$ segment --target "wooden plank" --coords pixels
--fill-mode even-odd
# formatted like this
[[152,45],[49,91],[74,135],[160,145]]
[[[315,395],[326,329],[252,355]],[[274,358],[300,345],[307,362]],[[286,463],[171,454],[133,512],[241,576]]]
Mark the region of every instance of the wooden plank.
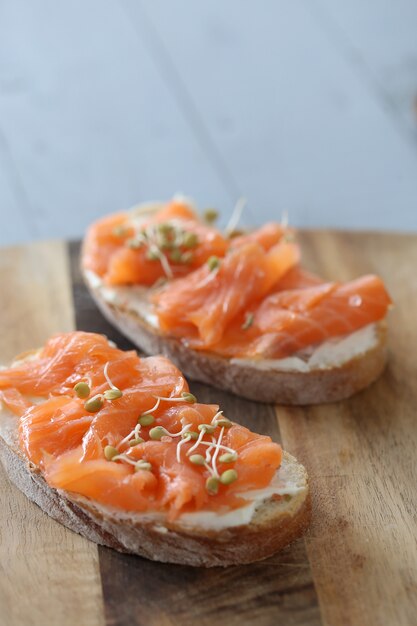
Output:
[[[261,563],[248,566],[208,570],[154,563],[138,557],[122,555],[104,548],[99,549],[101,574],[107,622],[113,626],[129,626],[134,623],[146,626],[190,626],[197,623],[203,626],[213,626],[221,620],[231,626],[256,622],[260,626],[268,626],[282,621],[291,626],[317,626],[321,624],[319,609],[303,540],[300,540],[281,553]],[[229,417],[263,433],[270,434],[274,440],[280,441],[280,435],[273,409],[265,405],[247,401],[204,385],[193,383],[190,388],[204,402],[220,403]],[[77,328],[84,330],[94,330],[104,333],[124,348],[133,347],[101,317],[82,283],[78,261],[79,245],[73,243],[71,250],[73,283]]]
[[[94,626],[103,624],[101,589],[96,546],[64,528],[51,519],[32,503],[10,483],[0,466],[0,488],[2,495],[2,505],[0,515],[0,568],[1,574],[0,597],[1,622],[10,626],[44,626],[83,624]],[[0,254],[0,281],[2,293],[2,305],[0,309],[0,359],[3,364],[20,352],[41,345],[51,333],[73,329],[74,322],[66,248],[64,244],[57,242],[35,244],[22,248],[1,249]]]
[[243,624],[254,624],[266,626],[283,623],[289,626],[315,626],[321,624],[316,594],[311,582],[311,573],[305,559],[305,547],[301,541],[266,561],[245,566],[222,569],[217,568],[208,570],[179,566],[169,566],[122,555],[107,549],[100,549],[100,562],[107,619],[112,626],[128,626],[135,624],[142,626],[211,626],[221,623],[236,626]]
[[[155,44],[169,51],[173,65],[189,93],[214,144],[222,154],[242,194],[249,199],[249,206],[259,222],[279,218],[283,209],[288,209],[293,223],[305,226],[327,226],[365,228],[417,229],[417,186],[416,182],[417,154],[414,143],[399,130],[397,120],[358,66],[354,55],[344,54],[317,18],[307,2],[269,0],[259,3],[237,0],[198,3],[187,0],[167,3],[162,0],[144,0],[144,6],[157,34]],[[135,0],[126,0],[133,19],[143,20],[143,12]]]
[[[414,3],[407,0],[359,3],[321,3],[337,24],[323,24],[308,2],[293,3],[265,0],[260,7],[245,1],[198,3],[183,0],[167,4],[158,0],[144,3],[172,63],[167,69],[154,49],[162,45],[145,43],[147,28],[136,2],[130,2],[128,19],[117,3],[77,1],[63,7],[53,2],[8,1],[0,5],[0,57],[4,60],[0,85],[1,130],[8,140],[40,235],[80,235],[86,225],[100,214],[149,197],[167,197],[178,189],[195,196],[198,200],[230,210],[230,186],[224,182],[221,170],[228,168],[236,190],[249,198],[248,213],[261,222],[289,209],[293,223],[417,228],[415,207],[417,198],[415,146],[404,140],[392,120],[392,106],[400,110],[414,130],[415,66]],[[29,239],[28,219],[18,218],[22,198],[14,199],[4,167],[0,177],[1,204],[9,211],[0,234],[0,243]],[[374,87],[372,73],[387,99],[382,102]],[[181,86],[171,76],[171,69],[176,70]],[[364,64],[370,67],[367,75],[361,70]]]
[[326,233],[313,232],[305,235],[302,241],[307,266],[332,279],[352,278],[361,272],[378,271],[386,281],[395,305],[390,317],[390,357],[388,366],[382,378],[369,389],[349,400],[338,404],[301,409],[280,407],[277,412],[284,444],[305,463],[309,470],[313,500],[313,524],[307,538],[307,547],[325,623],[334,626],[364,624],[368,626],[413,625],[417,611],[416,490],[415,444],[417,436],[416,358],[412,346],[417,345],[416,309],[417,299],[417,237],[368,234]]
[[[2,226],[0,230],[0,245],[9,245],[36,237],[36,232],[30,219],[28,219],[28,213],[24,211],[26,200],[25,194],[19,176],[12,158],[10,152],[7,142],[2,134],[0,125],[0,197],[2,216]],[[1,99],[1,87],[0,89],[0,101]]]
[[417,40],[416,35],[417,13],[417,4],[412,0],[369,0],[365,2],[358,0],[347,2],[340,0],[318,0],[312,9],[337,47],[345,56],[353,58],[365,77],[369,81],[402,123],[411,140],[415,141],[417,134],[417,82],[416,78],[417,64]]
[[2,61],[0,85],[0,126],[10,144],[41,237],[61,237],[81,236],[88,224],[104,213],[126,208],[140,201],[170,198],[175,192],[184,192],[209,205],[230,204],[229,192],[184,113],[179,107],[140,38],[118,3],[107,0],[77,0],[59,5],[52,1],[6,0],[0,4],[0,57]]
[[[96,547],[52,521],[17,492],[0,473],[0,483],[4,496],[3,512],[0,516],[0,567],[3,575],[0,590],[0,609],[7,625],[71,623],[104,624],[100,577],[103,587],[105,622],[113,626],[137,624],[188,626],[197,622],[207,626],[226,620],[232,626],[243,623],[304,625],[351,626],[362,623],[371,626],[410,626],[415,623],[417,571],[415,508],[416,470],[414,444],[416,437],[415,354],[410,347],[416,344],[417,332],[415,325],[417,237],[333,232],[307,232],[301,235],[306,265],[327,277],[347,279],[365,271],[378,271],[384,277],[395,302],[390,325],[390,363],[383,377],[368,390],[341,404],[302,409],[278,407],[277,414],[268,406],[252,403],[201,385],[191,387],[206,402],[220,400],[228,416],[279,439],[307,465],[311,479],[314,512],[313,523],[305,544],[302,539],[280,554],[259,564],[222,570],[204,570],[154,563],[108,550]],[[0,353],[4,361],[16,352],[42,343],[51,332],[75,327],[67,261],[63,244],[54,243],[6,250],[0,254],[0,275],[2,294]],[[78,269],[78,245],[71,245],[73,293],[76,303],[78,327],[107,333],[122,345],[121,337],[102,321],[82,285]]]

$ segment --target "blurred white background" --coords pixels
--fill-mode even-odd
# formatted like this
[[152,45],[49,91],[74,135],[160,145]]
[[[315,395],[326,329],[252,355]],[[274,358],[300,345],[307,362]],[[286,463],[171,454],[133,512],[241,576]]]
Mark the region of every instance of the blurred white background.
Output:
[[417,230],[417,2],[413,0],[226,0],[122,0],[1,0],[0,5],[0,208],[1,214],[0,245],[40,238],[80,236],[88,223],[100,215],[149,199],[164,199],[179,191],[191,196],[203,207],[215,206],[228,215],[239,195],[248,198],[247,224],[278,218],[287,209],[292,223],[301,226]]

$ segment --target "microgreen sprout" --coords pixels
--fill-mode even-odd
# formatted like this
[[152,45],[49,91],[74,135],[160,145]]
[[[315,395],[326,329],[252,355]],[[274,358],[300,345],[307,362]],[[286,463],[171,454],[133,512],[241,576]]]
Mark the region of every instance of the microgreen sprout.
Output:
[[161,252],[156,248],[152,247],[147,251],[146,255],[146,259],[151,261],[155,261],[160,259],[161,257]]
[[183,433],[182,437],[187,440],[189,441],[192,440],[197,440],[199,435],[199,433],[192,431],[188,431],[184,433]]
[[118,447],[119,448],[121,448],[126,442],[129,446],[129,442],[132,438],[133,437],[137,439],[141,437],[139,435],[141,427],[138,423],[133,430],[125,437],[119,442]]
[[103,394],[104,398],[108,400],[112,401],[121,397],[122,397],[123,394],[121,390],[116,388],[111,388],[113,389],[106,390]]
[[[133,466],[135,471],[145,470],[152,471],[152,465],[145,460],[134,460],[124,452],[119,452],[123,445],[131,448],[146,442],[141,435],[141,427],[153,426],[148,432],[149,440],[169,442],[174,438],[179,438],[176,447],[176,459],[180,464],[182,447],[188,443],[192,443],[187,452],[187,456],[191,464],[204,468],[209,474],[205,484],[207,492],[211,495],[217,495],[220,484],[229,485],[237,479],[237,473],[235,469],[226,470],[219,474],[217,462],[224,464],[233,463],[237,460],[238,456],[236,451],[222,443],[224,432],[234,424],[219,411],[213,416],[211,423],[202,423],[197,426],[197,431],[192,430],[193,424],[184,424],[187,418],[181,417],[182,427],[179,432],[171,432],[162,425],[154,425],[156,420],[153,413],[159,406],[162,401],[174,403],[179,402],[195,403],[198,399],[188,391],[183,391],[178,396],[172,397],[154,396],[156,402],[154,406],[141,414],[135,427],[130,433],[118,443],[117,448],[109,445],[104,448],[104,457],[110,461],[120,461]],[[114,385],[109,376],[108,369],[109,363],[105,363],[104,374],[110,389],[87,400],[84,407],[91,412],[97,412],[101,407],[105,399],[114,399],[122,396],[120,390]],[[199,446],[206,448],[204,453],[197,452]],[[217,440],[215,434],[216,428],[221,428]]]
[[240,198],[237,202],[234,208],[231,216],[225,230],[226,235],[229,236],[236,228],[240,221],[243,210],[247,203],[247,200],[244,198]]
[[144,412],[143,415],[150,413],[154,411],[158,408],[161,401],[174,402],[179,402],[196,403],[197,399],[194,395],[189,392],[182,392],[180,397],[171,397],[153,396],[157,401],[156,405],[147,411]]
[[151,471],[152,469],[152,464],[142,459],[138,461],[134,464],[135,471],[141,471],[139,470],[147,471]]
[[289,219],[289,215],[287,210],[283,210],[281,216],[281,221],[280,223],[283,229],[285,229],[288,227]]
[[179,263],[181,259],[182,255],[181,251],[177,248],[175,249],[173,249],[170,254],[170,259],[175,263]]
[[78,398],[83,399],[87,399],[91,392],[90,387],[86,382],[79,382],[74,386],[74,390]]
[[138,419],[138,423],[142,426],[148,426],[152,425],[155,421],[155,417],[151,414],[150,413],[146,413],[141,415]]
[[129,447],[133,447],[140,444],[144,442],[144,439],[140,438],[142,437],[138,437],[134,439],[133,439],[128,442]]
[[118,454],[114,456],[113,456],[111,460],[115,462],[118,461],[122,461],[133,466],[137,465],[136,464],[136,461],[133,460],[128,457],[124,454]]
[[236,453],[223,453],[219,458],[219,462],[224,463],[232,463],[236,461],[237,459],[238,458]]
[[162,287],[167,283],[167,279],[163,277],[159,277],[155,282],[153,285],[153,288],[156,289]]
[[228,469],[221,474],[220,478],[220,482],[225,485],[229,485],[235,481],[237,480],[238,476],[237,471],[233,469]]
[[228,238],[231,239],[236,238],[243,235],[245,231],[237,229],[233,230],[228,233]]
[[208,208],[203,213],[203,218],[206,223],[211,224],[215,222],[218,218],[219,214],[217,210],[216,209]]
[[217,441],[215,444],[215,448],[212,460],[212,470],[213,468],[214,475],[218,476],[218,473],[216,463],[217,457],[219,453],[222,439],[223,437],[224,431],[224,427],[222,427]]
[[162,235],[166,235],[171,234],[174,228],[173,225],[168,222],[163,222],[158,225],[158,230]]
[[[169,262],[183,264],[190,263],[194,257],[189,252],[199,244],[198,236],[195,233],[184,230],[178,221],[166,222],[158,224],[151,224],[137,231],[135,236],[126,243],[135,249],[143,246],[146,247],[146,258],[153,262],[160,262],[165,275],[169,278],[173,278],[173,273]],[[169,256],[165,255],[165,251],[169,252]]]
[[206,460],[205,457],[200,454],[194,454],[189,457],[190,462],[196,465],[204,466],[206,464]]
[[191,251],[187,251],[183,253],[182,253],[180,258],[180,262],[184,264],[189,264],[193,262],[194,256],[192,252]]
[[192,232],[186,232],[183,237],[183,245],[187,248],[195,248],[198,244],[198,238],[196,234]]
[[254,320],[254,314],[251,312],[246,312],[245,317],[245,319],[241,327],[242,330],[246,330],[250,328],[253,324]]
[[211,423],[212,424],[216,424],[218,420],[222,418],[223,416],[223,410],[219,410],[213,417]]
[[127,240],[126,244],[128,247],[129,248],[133,250],[137,250],[141,248],[144,244],[140,239],[134,238],[130,238],[132,239]]
[[[222,444],[219,447],[220,449],[233,454],[237,454],[236,451],[229,447]],[[213,442],[203,441],[202,440],[202,436],[200,441],[198,445],[208,446],[209,447],[213,447]],[[204,435],[206,431],[202,431],[199,435]],[[194,449],[198,447],[195,444],[195,448],[193,446],[193,450]]]
[[109,461],[111,461],[118,453],[118,452],[116,448],[110,445],[106,445],[108,446],[105,446],[104,451],[105,458]]
[[161,401],[161,398],[157,396],[155,396],[153,397],[157,400],[155,405],[146,411],[143,412],[142,415],[146,415],[151,414],[158,409],[159,406]]
[[188,456],[190,456],[193,451],[198,448],[198,447],[202,441],[204,436],[206,432],[205,430],[200,430],[200,433],[194,445],[188,450],[187,455]]
[[219,485],[219,481],[217,477],[211,476],[210,476],[206,481],[205,485],[206,489],[210,496],[211,495],[215,495],[218,493]]
[[181,462],[181,449],[183,445],[191,440],[191,438],[186,437],[187,433],[191,427],[191,424],[186,424],[183,428],[176,436],[181,436],[181,438],[177,445],[176,450],[176,457],[178,462]]
[[170,432],[165,429],[167,433],[170,437],[182,437],[188,431],[191,426],[190,424],[186,424],[179,432],[175,433]]
[[115,386],[109,376],[108,371],[110,365],[110,361],[107,361],[105,365],[103,370],[104,376],[110,388],[115,388]]
[[207,259],[207,264],[210,271],[211,272],[218,269],[220,265],[220,259],[216,256],[210,256],[208,260]]
[[95,413],[99,411],[103,406],[104,403],[102,394],[98,394],[88,399],[84,404],[84,406],[85,410],[91,413]]
[[153,427],[149,432],[149,435],[152,440],[161,440],[162,437],[167,435],[169,434],[167,430],[164,427],[160,426],[155,426],[157,427]]
[[[213,447],[212,445],[208,445],[206,448],[205,460],[207,465],[209,465],[211,462],[212,455],[211,454]],[[212,443],[214,443],[213,439],[215,438],[212,438]]]
[[[191,426],[190,424],[186,424],[178,433],[173,433],[169,431],[165,428],[161,426],[155,426],[149,431],[149,435],[152,440],[161,440],[163,436],[167,436],[175,438],[178,437],[182,437],[188,430]],[[187,442],[189,439],[182,438],[178,445],[180,446]],[[177,448],[177,459],[179,453]]]
[[108,398],[111,399],[119,398],[123,395],[120,389],[115,385],[114,384],[110,378],[108,371],[110,363],[109,361],[105,363],[104,370],[103,369],[104,376],[111,390],[115,391],[116,393],[113,398]]
[[215,431],[216,426],[211,424],[199,424],[198,426],[198,430],[202,432],[206,432],[209,434],[213,434]]
[[195,403],[197,402],[197,398],[192,394],[188,392],[182,392],[181,395],[182,400],[188,403]]
[[[123,393],[112,381],[109,376],[108,370],[110,363],[108,360],[105,365],[103,370],[104,376],[110,388],[102,393],[104,394],[100,394],[101,400],[105,399],[111,401],[118,399],[122,397]],[[101,406],[98,408],[101,408],[102,404]]]
[[216,419],[215,425],[219,427],[227,428],[227,429],[232,427],[233,425],[233,424],[228,418],[224,417],[217,420]]
[[[165,254],[160,249],[155,249],[156,248],[153,249],[154,253],[155,260],[159,260],[165,273],[167,277],[171,278],[173,277],[173,273],[170,266],[167,258]],[[156,250],[159,250],[158,251],[156,256]]]

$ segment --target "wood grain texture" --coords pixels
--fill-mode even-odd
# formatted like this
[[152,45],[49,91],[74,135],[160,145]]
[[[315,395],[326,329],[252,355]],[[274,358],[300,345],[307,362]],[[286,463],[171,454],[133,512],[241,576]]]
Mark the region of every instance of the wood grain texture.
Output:
[[287,208],[294,223],[356,227],[417,228],[417,126],[416,103],[417,48],[415,0],[301,0],[292,3],[287,0],[213,0],[209,2],[152,0],[99,0],[60,2],[49,0],[1,0],[0,11],[0,210],[4,212],[0,240],[3,245],[38,237],[81,236],[86,225],[101,214],[150,198],[167,198],[179,190],[194,196],[198,202],[218,205],[226,214],[239,194],[249,198],[247,214],[260,222],[276,218]]
[[365,391],[342,403],[301,409],[277,408],[277,414],[285,446],[305,464],[309,471],[313,501],[313,524],[307,538],[307,549],[321,605],[324,623],[333,626],[365,625],[410,626],[415,623],[417,611],[417,555],[416,494],[417,468],[415,450],[417,435],[416,357],[414,348],[417,344],[417,238],[413,236],[398,236],[375,234],[310,232],[302,237],[306,265],[331,279],[348,279],[362,272],[378,272],[383,277],[394,300],[394,307],[390,315],[389,364],[382,378]]
[[[244,0],[218,0],[202,3],[185,0],[167,3],[163,0],[122,0],[138,30],[147,21],[154,37],[145,40],[162,74],[167,63],[177,78],[175,95],[179,102],[186,92],[215,148],[220,152],[242,195],[248,198],[248,208],[259,222],[280,218],[282,209],[288,209],[292,223],[305,226],[417,228],[417,186],[416,181],[417,155],[414,137],[408,128],[404,128],[384,89],[375,88],[373,67],[367,72],[362,71],[375,45],[372,39],[379,33],[379,46],[394,63],[403,33],[409,42],[405,52],[408,64],[379,74],[379,84],[389,81],[398,100],[403,98],[402,85],[391,83],[402,71],[407,71],[410,85],[415,89],[416,43],[414,24],[415,9],[401,10],[402,2],[357,2],[310,1],[265,0],[261,3]],[[346,46],[346,34],[334,24],[349,12],[351,16],[349,38],[360,37],[362,46]],[[411,103],[408,97],[403,104],[411,111]],[[384,28],[391,34],[385,37]]]
[[[317,600],[303,540],[300,540],[281,553],[263,562],[247,566],[207,570],[156,563],[132,556],[122,555],[105,548],[99,548],[101,574],[107,622],[113,626],[126,626],[136,624],[143,626],[190,626],[197,623],[203,626],[213,626],[221,620],[231,626],[256,623],[260,626],[271,626],[281,622],[293,626],[319,626],[321,622]],[[278,425],[272,407],[247,401],[195,382],[190,388],[204,402],[219,403],[230,418],[262,433],[270,434],[275,441],[281,440]],[[73,243],[70,248],[77,329],[103,332],[120,346],[127,348],[132,345],[102,318],[84,287],[79,270],[79,245]]]
[[[53,521],[32,503],[10,483],[0,466],[0,488],[2,495],[2,505],[0,513],[0,622],[8,626],[46,626],[82,624],[97,626],[103,624],[100,577],[98,566],[97,547]],[[18,353],[43,344],[51,333],[73,329],[74,320],[69,278],[69,267],[65,245],[57,242],[30,245],[24,248],[9,248],[0,251],[0,274],[1,296],[0,319],[0,361],[5,364]]]
[[365,2],[354,0],[347,2],[343,0],[316,0],[310,5],[324,31],[328,33],[336,48],[347,58],[355,59],[358,71],[387,105],[392,112],[399,116],[411,141],[417,137],[417,119],[415,105],[417,94],[416,72],[417,68],[417,56],[415,30],[417,19],[417,4],[412,0],[369,0]]
[[[57,3],[52,0],[5,0],[0,3],[0,166],[0,196],[3,210],[13,224],[0,230],[0,241],[3,245],[29,239],[27,229],[17,223],[17,212],[24,206],[26,210],[23,223],[32,227],[29,237],[60,237],[81,236],[88,224],[103,213],[125,208],[144,198],[168,198],[181,191],[200,198],[209,204],[222,203],[225,207],[233,201],[222,180],[222,164],[214,163],[197,137],[163,77],[159,73],[143,42],[122,9],[121,3],[108,0],[74,0],[70,3]],[[9,206],[6,187],[2,185],[3,171],[8,184],[18,177],[21,183],[14,213]],[[3,167],[1,135],[8,141],[10,155],[5,152]]]
[[[220,402],[228,416],[284,442],[284,447],[306,465],[310,475],[314,510],[312,527],[304,539],[270,559],[257,564],[223,570],[204,570],[159,564],[94,546],[52,521],[15,490],[0,471],[0,486],[3,496],[0,518],[0,611],[5,624],[15,626],[58,624],[176,626],[238,624],[313,626],[413,626],[417,612],[416,495],[416,364],[414,347],[417,342],[415,318],[417,310],[417,240],[416,236],[322,231],[301,233],[305,265],[331,279],[348,279],[365,272],[378,272],[386,281],[396,305],[390,315],[390,363],[382,378],[368,390],[343,403],[303,409],[267,406],[246,401],[202,385],[192,384],[192,389],[205,402]],[[105,333],[125,348],[130,345],[100,317],[84,288],[78,270],[78,244],[71,246],[71,273],[63,245],[56,242],[0,251],[0,279],[2,286],[0,353],[5,362],[17,352],[41,344],[51,332],[75,327],[69,277],[72,273],[77,328]]]

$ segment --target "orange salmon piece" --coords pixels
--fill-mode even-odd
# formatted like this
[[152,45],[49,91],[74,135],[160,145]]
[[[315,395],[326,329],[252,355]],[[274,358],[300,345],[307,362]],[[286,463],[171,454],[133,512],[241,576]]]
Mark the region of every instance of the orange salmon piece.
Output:
[[25,413],[25,411],[31,407],[31,403],[29,401],[21,392],[14,388],[0,390],[0,399],[9,410],[13,413],[19,417]]
[[[115,252],[120,249],[122,238],[116,234],[118,228],[124,228],[128,217],[127,212],[121,212],[101,219],[90,226],[86,234],[83,245],[82,257],[83,267],[93,272],[102,277],[106,274],[110,260]],[[129,228],[126,233],[125,238],[133,236],[133,228]]]
[[279,242],[280,242],[284,235],[288,234],[289,230],[280,224],[271,222],[266,224],[251,232],[231,239],[231,247],[235,248],[248,243],[255,242],[259,244],[266,251],[267,251]]
[[[180,201],[172,201],[145,219],[139,225],[135,225],[135,218],[130,219],[128,212],[119,213],[105,218],[95,223],[89,228],[83,246],[82,259],[83,267],[96,273],[109,285],[139,285],[150,287],[159,279],[174,276],[183,276],[201,265],[212,255],[223,256],[227,249],[228,243],[218,230],[199,221],[197,216],[190,206]],[[136,238],[137,232],[155,233],[153,227],[157,229],[162,224],[178,228],[187,234],[195,236],[195,240],[188,244],[187,239],[177,240],[173,230],[171,243],[175,243],[175,249],[170,244],[171,233],[167,233],[166,246],[156,251],[156,258],[150,258],[151,252],[155,253],[155,248],[145,245],[129,247],[129,241]],[[164,262],[158,254],[164,256]]]
[[262,335],[251,353],[279,358],[292,354],[308,346],[314,345],[333,337],[338,337],[349,334],[369,324],[379,321],[386,316],[391,300],[381,279],[377,276],[369,275],[342,285],[326,284],[293,292],[282,292],[274,294],[265,299],[255,314],[254,324]]
[[[238,493],[267,485],[281,462],[282,453],[279,445],[236,424],[225,430],[214,422],[213,431],[205,434],[198,427],[204,424],[212,425],[219,406],[187,401],[188,385],[179,370],[164,357],[139,358],[134,351],[124,352],[110,345],[103,336],[90,333],[74,332],[53,336],[33,360],[21,361],[17,366],[0,371],[0,398],[19,416],[19,437],[20,447],[29,461],[40,467],[49,485],[124,511],[164,511],[170,520],[174,520],[183,512],[230,509],[248,504]],[[206,490],[207,467],[192,463],[189,456],[193,452],[205,456],[210,446],[209,462],[213,473],[216,445],[221,454],[221,444],[234,447],[237,454],[238,479],[230,485],[220,485],[215,497]],[[89,382],[90,399],[116,386],[123,394],[113,400],[101,395],[102,403],[94,413],[88,410],[85,398],[78,398],[73,386],[80,381]],[[146,412],[152,414],[151,423],[140,425],[138,421]],[[120,456],[109,458],[105,451],[111,445]],[[159,439],[152,436],[155,426],[163,429]],[[138,461],[150,464],[145,470],[135,466]],[[195,436],[191,440],[181,436],[189,431]],[[36,404],[28,397],[37,396],[41,402]],[[216,471],[220,472],[227,468],[218,463]]]
[[283,242],[275,245],[266,254],[258,243],[248,243],[233,250],[220,262],[219,268],[213,271],[207,266],[200,268],[185,279],[174,280],[153,297],[161,328],[167,332],[179,335],[186,333],[193,340],[195,336],[195,328],[198,332],[197,344],[211,346],[220,340],[229,322],[248,306],[251,301],[256,300],[267,294],[269,290],[299,259],[299,250],[295,244]]

